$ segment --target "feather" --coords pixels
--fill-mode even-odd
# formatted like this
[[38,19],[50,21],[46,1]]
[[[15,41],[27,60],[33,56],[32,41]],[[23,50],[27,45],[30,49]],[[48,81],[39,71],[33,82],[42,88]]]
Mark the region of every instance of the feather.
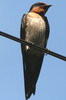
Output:
[[[36,50],[31,48],[31,47],[28,46],[28,47],[22,44],[21,45],[21,49],[23,57],[23,67],[24,75],[25,91],[25,95],[26,99],[31,98],[29,97],[33,94],[35,94],[36,89],[36,85],[41,69],[44,56],[44,54],[39,51]],[[31,17],[27,14],[25,14],[22,18],[21,25],[20,38],[32,43],[37,44],[35,45],[40,45],[42,47],[46,48],[47,42],[49,35],[49,27],[48,22],[46,17],[44,17],[44,18],[40,16],[40,21],[35,22],[35,19],[33,18],[29,18]],[[43,43],[42,44],[42,45],[39,44]],[[39,23],[39,27],[38,25]],[[41,35],[42,33],[42,37]]]

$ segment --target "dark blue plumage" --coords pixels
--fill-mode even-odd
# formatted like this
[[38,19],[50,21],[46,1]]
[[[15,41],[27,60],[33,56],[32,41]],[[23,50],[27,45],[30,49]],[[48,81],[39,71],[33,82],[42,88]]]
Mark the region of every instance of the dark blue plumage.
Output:
[[[21,26],[20,38],[26,40],[28,42],[34,43],[35,44],[43,48],[46,48],[47,42],[49,35],[49,26],[48,21],[46,16],[45,18],[45,14],[48,9],[50,6],[44,3],[35,3],[37,4],[33,4],[28,14],[26,14],[22,17]],[[42,65],[44,54],[42,52],[38,51],[37,50],[25,45],[21,44],[21,48],[23,57],[23,64],[24,74],[25,90],[25,95],[26,99],[29,99],[33,92],[34,95],[36,90],[36,85],[40,72]]]

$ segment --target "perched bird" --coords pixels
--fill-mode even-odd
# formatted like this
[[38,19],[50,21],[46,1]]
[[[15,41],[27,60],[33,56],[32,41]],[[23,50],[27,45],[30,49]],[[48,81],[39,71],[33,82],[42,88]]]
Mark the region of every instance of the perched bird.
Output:
[[[39,2],[34,4],[33,4],[30,9],[28,13],[23,15],[21,23],[21,25],[20,38],[25,40],[26,41],[30,43],[35,44],[40,47],[45,48],[46,48],[49,35],[49,26],[47,18],[45,15],[45,13],[46,13],[48,9],[51,5],[48,5],[44,3]],[[44,54],[41,52],[26,45],[22,44],[21,43],[21,47],[23,58],[23,64],[24,74],[25,90],[25,94],[26,100],[29,99],[32,94],[35,94],[36,89],[36,85],[40,72],[43,60]]]

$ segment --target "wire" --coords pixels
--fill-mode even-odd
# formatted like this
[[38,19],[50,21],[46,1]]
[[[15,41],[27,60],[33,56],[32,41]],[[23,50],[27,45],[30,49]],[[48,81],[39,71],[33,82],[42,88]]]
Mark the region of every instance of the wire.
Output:
[[1,32],[0,30],[0,35],[10,39],[20,43],[24,43],[22,44],[27,45],[31,47],[40,51],[44,53],[46,53],[50,55],[60,59],[66,61],[66,57],[57,53],[56,53],[45,48],[42,48],[36,45],[25,41],[26,40],[20,39],[18,38],[8,34],[4,32]]

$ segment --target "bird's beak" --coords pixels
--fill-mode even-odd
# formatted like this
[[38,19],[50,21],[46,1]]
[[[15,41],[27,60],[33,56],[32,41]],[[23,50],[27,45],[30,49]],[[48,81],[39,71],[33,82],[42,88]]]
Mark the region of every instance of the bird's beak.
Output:
[[53,5],[46,5],[47,7],[51,7]]
[[44,7],[48,8],[52,6],[53,5],[41,5],[41,7],[46,8]]
[[48,7],[48,8],[52,6],[53,5],[44,5],[44,7]]

